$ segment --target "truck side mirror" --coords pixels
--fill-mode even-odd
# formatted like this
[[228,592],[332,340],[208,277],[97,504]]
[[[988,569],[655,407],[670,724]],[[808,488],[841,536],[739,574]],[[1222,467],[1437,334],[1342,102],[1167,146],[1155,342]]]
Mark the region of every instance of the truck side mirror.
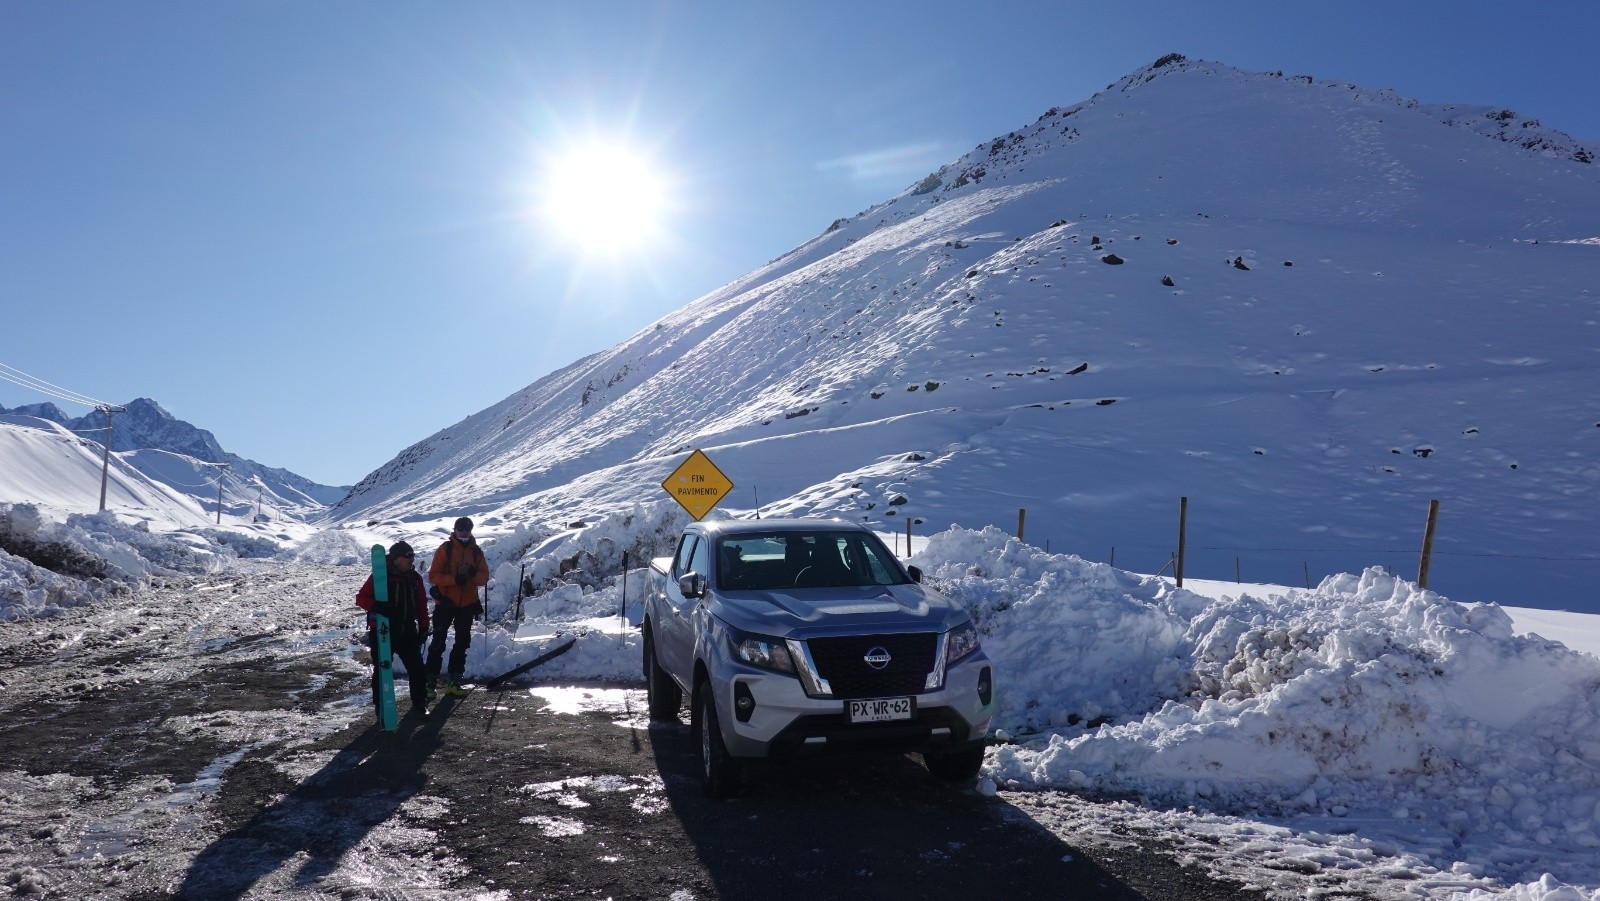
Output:
[[921,583],[923,578],[923,572],[917,566],[909,565],[907,567],[908,574],[913,582],[917,583]]
[[699,598],[705,594],[705,577],[697,572],[690,572],[678,578],[678,585],[683,596],[690,599]]

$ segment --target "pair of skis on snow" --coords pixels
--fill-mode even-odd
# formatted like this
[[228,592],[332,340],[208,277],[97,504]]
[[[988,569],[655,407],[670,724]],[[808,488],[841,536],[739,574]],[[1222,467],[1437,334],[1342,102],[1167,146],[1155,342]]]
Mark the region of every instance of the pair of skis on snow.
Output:
[[[395,697],[390,623],[387,616],[374,612],[379,687],[378,698],[378,712],[382,729],[386,731],[395,731],[398,723]],[[371,550],[371,562],[374,598],[377,604],[387,605],[389,600],[386,552],[382,545],[374,545]],[[507,681],[559,656],[569,650],[577,642],[575,637],[536,658],[485,682],[485,687],[493,689]],[[487,607],[484,614],[487,621]]]

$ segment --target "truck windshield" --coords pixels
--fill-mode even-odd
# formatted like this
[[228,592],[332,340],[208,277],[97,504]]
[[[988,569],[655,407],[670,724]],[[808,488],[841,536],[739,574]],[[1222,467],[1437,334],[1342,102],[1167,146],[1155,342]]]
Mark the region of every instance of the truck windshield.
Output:
[[907,583],[909,579],[881,542],[873,535],[863,532],[818,530],[803,532],[788,531],[727,535],[720,540],[717,556],[717,578],[719,587],[729,590],[765,590],[787,588],[872,586]]

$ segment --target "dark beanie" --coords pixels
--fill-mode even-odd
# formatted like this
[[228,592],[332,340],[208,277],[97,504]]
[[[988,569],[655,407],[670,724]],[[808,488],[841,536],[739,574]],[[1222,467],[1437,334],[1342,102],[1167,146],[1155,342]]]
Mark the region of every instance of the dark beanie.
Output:
[[456,520],[454,526],[455,530],[466,532],[471,532],[474,526],[473,521],[468,517],[463,516]]
[[414,558],[415,555],[411,545],[404,541],[399,541],[390,546],[388,553],[389,558],[404,557]]

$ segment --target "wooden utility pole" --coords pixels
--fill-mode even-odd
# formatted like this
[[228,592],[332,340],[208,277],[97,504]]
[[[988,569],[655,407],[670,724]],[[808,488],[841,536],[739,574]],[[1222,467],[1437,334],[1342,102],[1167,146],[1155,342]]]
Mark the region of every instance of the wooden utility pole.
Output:
[[1439,499],[1430,499],[1429,508],[1419,567],[1417,582],[1419,588],[1427,588],[1435,530],[1439,505]]
[[96,408],[105,414],[105,433],[103,443],[103,455],[102,478],[99,501],[99,511],[104,512],[106,508],[108,481],[110,448],[112,441],[112,417],[115,412],[123,412],[126,408],[108,405],[102,405]]

